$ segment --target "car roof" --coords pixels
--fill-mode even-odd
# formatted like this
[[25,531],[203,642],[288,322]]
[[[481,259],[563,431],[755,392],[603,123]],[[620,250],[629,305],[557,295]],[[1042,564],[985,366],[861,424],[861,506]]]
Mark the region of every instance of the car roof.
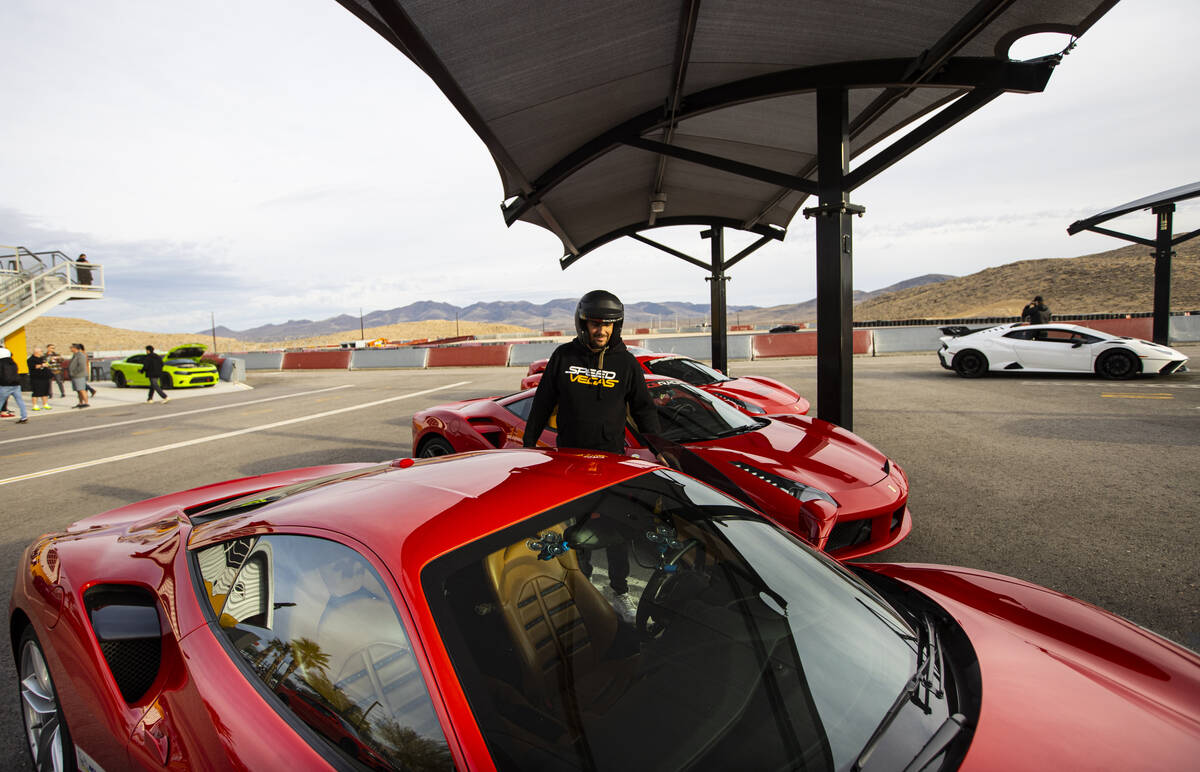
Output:
[[301,532],[316,529],[336,531],[370,546],[396,573],[418,578],[419,571],[429,560],[474,540],[583,495],[655,469],[657,465],[632,458],[598,452],[527,450],[516,449],[482,451],[421,460],[406,459],[362,470],[362,474],[339,475],[337,479],[253,509],[244,510],[197,525],[190,546],[194,547],[244,534],[247,527],[268,531]]

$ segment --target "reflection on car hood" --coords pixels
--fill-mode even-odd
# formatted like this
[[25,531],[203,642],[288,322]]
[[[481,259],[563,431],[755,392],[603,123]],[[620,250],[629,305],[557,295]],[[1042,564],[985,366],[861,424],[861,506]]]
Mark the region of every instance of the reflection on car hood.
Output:
[[857,437],[829,423],[804,416],[789,416],[782,419],[773,419],[760,429],[700,443],[683,443],[689,448],[720,468],[724,462],[742,461],[764,470],[812,485],[836,496],[836,492],[871,486],[885,478],[884,464],[887,460],[883,454]]
[[1192,769],[1200,755],[1200,656],[1146,631],[1128,621],[1073,598],[1013,578],[964,568],[887,564],[869,568],[915,586],[946,609],[962,627],[978,655],[983,699],[979,722],[962,768],[1059,769]]
[[747,399],[754,402],[769,402],[783,404],[791,404],[797,401],[799,394],[782,384],[774,385],[768,381],[747,377],[739,377],[731,380],[703,387],[706,391],[724,392],[743,399]]

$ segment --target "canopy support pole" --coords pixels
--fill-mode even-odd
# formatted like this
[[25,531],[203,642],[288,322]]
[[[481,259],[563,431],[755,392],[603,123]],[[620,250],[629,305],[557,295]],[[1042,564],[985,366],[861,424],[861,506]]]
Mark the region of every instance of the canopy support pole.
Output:
[[711,275],[705,279],[710,282],[711,334],[712,366],[723,373],[728,373],[728,359],[726,309],[726,282],[728,278],[725,274],[723,228],[718,225],[701,232],[701,237],[711,239]]
[[852,214],[864,211],[848,202],[846,177],[848,173],[849,143],[848,90],[842,86],[817,90],[817,146],[819,206],[805,211],[805,216],[815,218],[816,241],[817,317],[817,398],[818,418],[852,431],[853,401],[852,358],[853,353],[852,284]]
[[1169,345],[1169,329],[1171,282],[1171,267],[1173,252],[1173,214],[1176,208],[1174,203],[1168,203],[1156,207],[1152,210],[1156,217],[1156,240],[1154,286],[1153,329],[1153,341],[1161,345]]

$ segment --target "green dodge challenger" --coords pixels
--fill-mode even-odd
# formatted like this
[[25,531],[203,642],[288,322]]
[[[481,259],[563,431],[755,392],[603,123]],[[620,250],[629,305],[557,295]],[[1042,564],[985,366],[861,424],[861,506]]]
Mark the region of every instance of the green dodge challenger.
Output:
[[[219,379],[218,368],[212,363],[202,362],[201,358],[207,347],[203,344],[187,344],[171,349],[163,358],[163,372],[160,382],[164,389],[215,385]],[[111,363],[111,379],[118,388],[143,386],[148,387],[149,381],[142,371],[142,364],[146,354],[138,354]]]

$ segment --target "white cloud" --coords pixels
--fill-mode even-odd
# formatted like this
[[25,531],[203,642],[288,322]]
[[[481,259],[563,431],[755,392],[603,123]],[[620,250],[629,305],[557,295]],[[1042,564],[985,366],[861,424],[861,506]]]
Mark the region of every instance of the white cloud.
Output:
[[[333,0],[287,0],[70,3],[7,0],[0,47],[22,75],[0,80],[0,102],[20,119],[0,122],[0,241],[88,255],[108,267],[110,289],[104,301],[67,305],[59,313],[147,329],[203,329],[212,310],[231,328],[385,308],[425,299],[457,303],[521,299],[539,302],[604,286],[631,300],[708,300],[704,271],[633,241],[614,242],[561,272],[558,240],[548,232],[522,223],[505,229],[499,210],[501,183],[485,148],[424,73]],[[1191,0],[1123,0],[1085,35],[1040,95],[1004,95],[853,194],[868,214],[855,222],[855,287],[870,290],[923,273],[963,274],[1018,259],[1067,256],[1117,248],[1123,243],[1095,235],[1065,236],[1072,220],[1200,178],[1193,138],[1200,135],[1200,49],[1191,40],[1200,12]],[[785,242],[766,246],[731,270],[729,303],[768,305],[806,300],[815,294],[812,224],[797,217]],[[706,261],[709,246],[695,228],[656,232],[652,237]],[[1177,215],[1178,230],[1200,227],[1200,206],[1183,205]],[[753,239],[731,234],[730,254]]]

